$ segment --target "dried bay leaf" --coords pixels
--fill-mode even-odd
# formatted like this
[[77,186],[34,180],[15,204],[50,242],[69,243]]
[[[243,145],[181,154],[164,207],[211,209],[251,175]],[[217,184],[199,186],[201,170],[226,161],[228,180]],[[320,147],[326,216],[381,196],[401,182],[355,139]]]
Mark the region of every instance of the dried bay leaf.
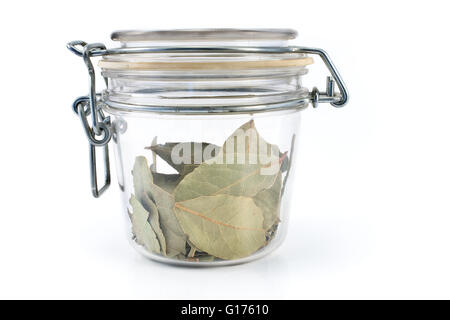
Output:
[[[209,163],[217,163],[218,160],[222,160],[222,163],[230,163],[230,160],[234,159],[234,163],[239,164],[258,164],[262,166],[269,166],[272,160],[279,165],[279,161],[281,154],[278,147],[269,143],[261,137],[255,126],[254,120],[251,120],[246,123],[234,131],[226,140],[217,156],[209,160],[205,161]],[[278,172],[273,172],[274,174]]]
[[132,196],[130,200],[130,203],[133,209],[133,214],[131,215],[132,225],[133,234],[135,235],[137,243],[144,246],[148,250],[152,252],[159,253],[161,252],[160,246],[159,242],[155,233],[148,222],[149,214],[136,198]]
[[[145,148],[151,150],[164,160],[178,172],[182,176],[184,176],[191,172],[203,162],[215,156],[220,147],[208,143],[186,142],[182,143],[178,142],[179,143],[170,143],[154,145]],[[185,163],[177,163],[173,161],[172,155],[173,151],[179,159],[186,159]],[[184,151],[188,151],[188,154],[184,155]]]
[[261,175],[259,171],[261,166],[255,165],[236,165],[202,164],[193,172],[184,178],[175,189],[174,193],[176,202],[192,199],[201,196],[211,196],[221,194],[227,194],[237,196],[244,196],[253,197],[260,191],[273,185],[276,175]]
[[160,226],[160,222],[159,213],[157,208],[154,202],[148,197],[143,201],[141,202],[142,206],[149,212],[149,217],[148,221],[149,223],[156,235],[160,245],[162,254],[165,255],[167,254],[167,246],[164,234]]
[[182,178],[182,176],[178,174],[166,174],[154,172],[152,172],[154,184],[160,187],[166,191],[167,192],[173,194],[174,190]]
[[249,121],[234,131],[221,147],[206,143],[175,143],[157,144],[154,138],[151,147],[145,148],[152,150],[153,156],[160,157],[176,170],[179,174],[165,174],[156,172],[156,161],[149,167],[145,157],[137,157],[133,172],[136,196],[134,200],[147,212],[147,223],[156,238],[161,253],[175,259],[196,262],[237,259],[249,256],[269,243],[275,235],[279,223],[281,198],[292,161],[292,153],[281,153],[278,147],[265,141],[256,130],[254,121]]
[[144,199],[150,195],[150,185],[153,184],[153,179],[152,174],[149,168],[146,158],[142,156],[136,157],[132,173],[133,175],[133,180],[135,195],[138,201],[142,202],[142,199]]
[[175,216],[174,209],[174,196],[155,184],[151,183],[149,187],[150,191],[150,196],[158,208],[161,228],[165,237],[167,256],[175,256],[181,253],[186,255],[186,237]]
[[[154,221],[150,219],[154,228],[158,235],[162,234],[164,239],[160,241],[164,246],[163,254],[171,257],[180,253],[185,254],[186,246],[186,237],[178,223],[173,210],[174,200],[173,196],[162,188],[154,184],[153,175],[147,162],[146,158],[142,156],[137,156],[133,170],[133,177],[135,188],[136,197],[141,204],[152,212],[152,203],[157,209],[158,216],[158,224]],[[159,225],[161,232],[159,230],[158,225]]]
[[153,179],[147,161],[145,157],[137,157],[133,169],[133,180],[134,184],[136,201],[138,201],[149,214],[149,223],[157,237],[159,242],[162,254],[166,255],[166,242],[164,234],[160,227],[160,221],[158,209],[152,199],[150,198],[151,186]]
[[169,193],[173,193],[173,192],[175,188],[182,179],[182,176],[178,174],[166,174],[157,172],[156,169],[155,163],[153,163],[150,167],[151,174],[153,181],[154,184],[160,187]]
[[261,191],[253,198],[256,204],[262,211],[264,218],[263,228],[267,231],[275,224],[279,222],[280,202],[281,198],[282,178],[282,174],[281,169],[274,183],[270,188]]
[[[239,128],[228,138],[217,156],[203,163],[191,173],[184,178],[175,189],[175,198],[177,202],[192,199],[201,196],[208,196],[222,194],[253,197],[259,192],[272,186],[277,176],[280,165],[279,149],[275,145],[271,145],[261,138],[259,134],[254,127],[253,120],[248,122]],[[262,147],[268,151],[265,159],[261,159]],[[268,170],[270,166],[275,166],[271,168],[274,172],[263,172],[263,170]],[[255,161],[253,163],[249,162],[251,158]]]
[[237,196],[233,196],[221,194],[214,196],[202,196],[197,198],[175,203],[175,213],[178,220],[184,231],[188,236],[190,242],[198,249],[209,254],[222,259],[236,259],[245,257],[250,255],[256,251],[264,245],[266,240],[263,224],[264,217],[261,209],[257,207],[252,199],[248,197]]

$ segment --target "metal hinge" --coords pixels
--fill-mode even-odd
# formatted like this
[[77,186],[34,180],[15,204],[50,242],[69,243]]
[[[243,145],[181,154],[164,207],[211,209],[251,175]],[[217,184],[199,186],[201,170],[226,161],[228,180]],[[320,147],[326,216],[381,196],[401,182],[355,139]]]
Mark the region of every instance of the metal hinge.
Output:
[[[95,70],[91,61],[92,53],[98,50],[103,50],[107,48],[102,44],[88,44],[82,41],[73,41],[67,47],[78,56],[82,56],[87,67],[90,79],[90,86],[89,95],[80,97],[75,100],[73,104],[73,110],[79,117],[90,145],[89,154],[90,164],[91,186],[92,193],[94,197],[99,197],[109,186],[111,182],[111,177],[108,144],[111,138],[111,128],[110,117],[106,117],[100,107],[99,100],[100,95],[96,93],[96,87]],[[103,185],[99,187],[97,179],[97,157],[96,148],[102,148],[104,161],[104,180]],[[82,46],[82,51],[76,49],[76,46]],[[89,123],[88,118],[89,114],[91,117],[91,124]]]

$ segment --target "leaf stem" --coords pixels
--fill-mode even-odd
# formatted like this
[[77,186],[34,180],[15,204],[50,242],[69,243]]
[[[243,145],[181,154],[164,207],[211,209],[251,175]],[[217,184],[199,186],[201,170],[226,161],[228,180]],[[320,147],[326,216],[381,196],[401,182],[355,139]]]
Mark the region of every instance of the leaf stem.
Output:
[[188,258],[193,258],[197,250],[195,247],[191,246],[190,253],[189,251]]

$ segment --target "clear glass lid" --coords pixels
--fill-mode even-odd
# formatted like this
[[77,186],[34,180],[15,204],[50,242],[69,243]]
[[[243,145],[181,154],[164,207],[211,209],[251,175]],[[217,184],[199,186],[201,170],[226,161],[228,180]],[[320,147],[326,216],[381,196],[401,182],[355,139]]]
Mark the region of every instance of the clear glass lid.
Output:
[[179,45],[191,45],[220,44],[225,45],[228,43],[243,45],[274,46],[286,45],[286,41],[297,38],[297,32],[292,29],[241,29],[223,28],[221,29],[188,29],[166,30],[157,30],[153,31],[143,30],[126,30],[113,32],[111,36],[112,40],[121,42],[123,46],[138,46],[146,44],[152,46],[158,46],[167,43]]

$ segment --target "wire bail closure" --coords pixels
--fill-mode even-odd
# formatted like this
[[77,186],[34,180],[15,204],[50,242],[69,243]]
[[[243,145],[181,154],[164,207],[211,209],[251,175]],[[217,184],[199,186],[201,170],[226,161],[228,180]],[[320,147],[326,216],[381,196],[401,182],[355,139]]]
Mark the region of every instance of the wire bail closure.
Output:
[[[90,79],[90,85],[89,96],[83,96],[76,99],[72,106],[73,110],[79,117],[89,142],[91,188],[93,196],[97,198],[106,191],[111,182],[111,177],[109,157],[109,151],[108,144],[111,138],[111,128],[110,117],[106,117],[100,107],[99,101],[100,95],[96,93],[96,87],[95,70],[92,64],[91,58],[93,50],[103,50],[107,48],[102,44],[88,44],[82,41],[75,41],[68,45],[69,50],[79,56],[82,56],[87,67]],[[104,170],[104,181],[102,187],[98,187],[97,174],[97,159],[96,148],[103,148]],[[83,51],[78,50],[75,46],[82,46]],[[91,114],[91,126],[87,118]]]
[[[301,53],[318,55],[322,60],[330,73],[326,80],[326,88],[323,93],[315,86],[310,93],[308,98],[314,108],[317,108],[320,103],[328,103],[337,108],[343,107],[348,102],[349,96],[348,91],[340,75],[328,54],[324,50],[317,48],[291,46],[287,47],[195,47],[190,48],[180,47],[171,47],[117,48],[107,49],[103,43],[95,43],[89,44],[83,41],[73,41],[67,44],[67,48],[76,55],[82,57],[87,67],[90,79],[89,95],[77,98],[73,104],[73,109],[79,117],[90,145],[90,155],[91,187],[94,197],[99,197],[109,187],[111,179],[108,144],[112,136],[110,118],[105,116],[101,108],[101,94],[96,92],[95,70],[92,64],[91,58],[108,55],[154,53],[203,53],[207,52],[228,53]],[[98,188],[96,158],[96,148],[102,148],[104,160],[104,182],[102,187]],[[172,108],[164,108],[169,112],[181,112],[177,106]],[[91,126],[86,118],[91,114]],[[273,110],[277,108],[267,106],[267,110]],[[337,85],[339,92],[335,93],[335,85]],[[208,113],[212,112],[207,108],[203,108]],[[164,112],[161,108],[157,108],[158,112]]]

